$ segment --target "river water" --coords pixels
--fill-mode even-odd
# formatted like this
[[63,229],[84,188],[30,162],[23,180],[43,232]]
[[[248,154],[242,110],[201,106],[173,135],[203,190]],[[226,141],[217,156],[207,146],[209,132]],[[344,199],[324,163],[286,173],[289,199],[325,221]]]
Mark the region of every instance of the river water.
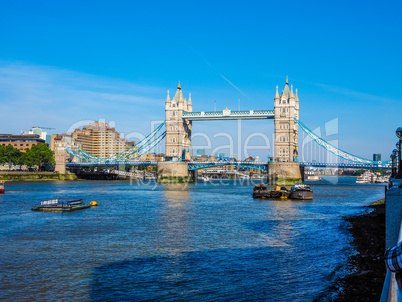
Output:
[[[254,300],[277,301],[311,301],[322,294],[336,277],[346,273],[347,256],[354,252],[350,245],[351,238],[341,217],[366,212],[364,206],[384,196],[384,185],[355,185],[355,178],[328,178],[329,182],[313,183],[314,201],[253,200],[252,195],[253,184],[230,181],[194,184],[187,187],[160,185],[153,182],[143,183],[92,181],[32,183],[6,183],[6,194],[0,196],[0,299],[20,301],[52,301],[56,300],[75,301],[161,300],[166,301],[239,301]],[[48,213],[32,212],[30,208],[40,204],[40,200],[59,197],[83,198],[86,204],[93,200],[98,202],[98,207],[71,213]]]

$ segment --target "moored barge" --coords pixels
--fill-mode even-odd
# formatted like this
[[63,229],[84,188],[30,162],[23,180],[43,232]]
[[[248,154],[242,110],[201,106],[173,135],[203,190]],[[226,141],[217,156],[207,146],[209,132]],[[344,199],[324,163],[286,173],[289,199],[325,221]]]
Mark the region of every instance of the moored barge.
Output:
[[273,189],[268,189],[264,183],[254,185],[256,186],[253,189],[253,198],[270,199],[288,199],[286,198],[297,200],[313,200],[313,192],[308,185],[300,184],[297,183],[289,190],[284,187],[277,187]]
[[285,187],[281,187],[277,186],[276,188],[272,189],[268,189],[264,183],[259,183],[261,184],[256,184],[253,190],[253,198],[260,198],[264,199],[275,198],[286,198],[289,196],[289,192]]
[[70,212],[85,209],[90,207],[91,206],[87,204],[83,204],[83,200],[81,199],[67,200],[56,199],[53,199],[49,200],[45,200],[41,201],[41,205],[36,207],[32,208],[32,211],[51,212]]
[[307,200],[312,200],[313,198],[313,192],[310,187],[310,186],[304,184],[300,184],[296,183],[291,189],[289,196],[290,199]]

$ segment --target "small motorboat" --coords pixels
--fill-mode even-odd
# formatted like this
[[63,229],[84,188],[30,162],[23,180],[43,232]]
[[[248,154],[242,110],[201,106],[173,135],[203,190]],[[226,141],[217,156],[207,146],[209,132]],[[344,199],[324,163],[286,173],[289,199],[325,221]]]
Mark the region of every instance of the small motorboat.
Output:
[[289,196],[290,199],[307,200],[312,200],[313,198],[313,192],[310,187],[310,186],[304,184],[300,184],[296,183],[291,189]]
[[284,199],[288,198],[289,194],[289,189],[288,191],[285,187],[281,187],[277,186],[276,188],[272,189],[268,189],[264,183],[258,183],[260,184],[256,184],[253,190],[253,198],[264,198],[262,199],[279,198]]
[[320,176],[312,175],[307,177],[307,181],[321,181],[322,179]]
[[199,176],[198,179],[198,181],[203,182],[211,181],[209,180],[211,179],[207,176]]
[[49,200],[45,200],[41,201],[41,205],[36,207],[32,208],[32,211],[51,212],[70,212],[85,209],[90,207],[91,206],[87,204],[83,204],[83,200],[81,199],[66,200],[58,199],[53,199]]
[[4,187],[5,181],[1,180],[0,181],[0,194],[4,194],[5,192],[5,188]]

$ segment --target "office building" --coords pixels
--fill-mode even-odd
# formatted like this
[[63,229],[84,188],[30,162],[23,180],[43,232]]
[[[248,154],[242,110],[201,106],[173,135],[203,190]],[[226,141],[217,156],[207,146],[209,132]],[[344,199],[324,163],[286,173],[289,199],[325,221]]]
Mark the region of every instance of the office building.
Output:
[[120,138],[120,134],[113,128],[106,123],[101,123],[96,121],[88,126],[85,126],[81,129],[77,129],[72,133],[72,137],[75,141],[75,142],[80,144],[82,150],[95,156],[102,158],[107,158],[113,155],[121,152],[129,148],[130,146],[126,139]]
[[381,161],[381,154],[373,154],[373,161]]
[[17,135],[11,134],[0,134],[0,145],[6,145],[4,146],[10,145],[24,153],[26,149],[30,149],[33,145],[45,144],[45,140],[40,138],[40,136],[36,134]]

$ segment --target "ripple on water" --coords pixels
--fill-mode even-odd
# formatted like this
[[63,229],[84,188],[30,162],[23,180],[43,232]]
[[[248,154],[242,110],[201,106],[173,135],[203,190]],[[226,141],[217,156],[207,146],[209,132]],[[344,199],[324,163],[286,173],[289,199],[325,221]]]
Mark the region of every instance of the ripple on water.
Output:
[[[225,185],[213,184],[190,185],[186,189],[152,184],[109,182],[9,183],[7,193],[0,198],[0,247],[2,258],[0,280],[0,291],[6,300],[159,300],[229,300],[310,301],[317,297],[343,269],[347,256],[353,252],[349,244],[350,239],[341,217],[365,211],[362,206],[383,196],[383,187],[342,185],[313,186],[315,197],[311,202],[252,200],[252,184],[235,185],[229,181]],[[87,201],[96,200],[100,206],[75,213],[36,213],[29,210],[41,200],[56,197],[79,197]]]

